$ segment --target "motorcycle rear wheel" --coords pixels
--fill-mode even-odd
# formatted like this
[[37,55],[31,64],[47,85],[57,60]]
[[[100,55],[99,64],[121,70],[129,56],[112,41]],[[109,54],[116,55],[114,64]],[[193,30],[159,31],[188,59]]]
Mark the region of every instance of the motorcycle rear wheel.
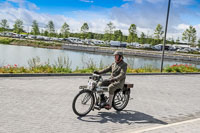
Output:
[[112,105],[113,103],[113,108],[118,111],[122,111],[127,105],[129,101],[130,94],[125,92],[124,94],[124,92],[120,90],[121,91],[116,91],[113,98],[113,102]]

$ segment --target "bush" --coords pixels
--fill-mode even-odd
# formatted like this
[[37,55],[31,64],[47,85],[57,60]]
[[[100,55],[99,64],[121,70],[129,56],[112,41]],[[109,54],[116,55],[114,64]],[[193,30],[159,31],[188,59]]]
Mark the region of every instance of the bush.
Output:
[[14,39],[12,39],[5,37],[0,37],[0,43],[5,44],[9,44],[14,41],[12,40]]
[[171,66],[167,66],[164,70],[166,72],[182,72],[180,73],[187,72],[200,72],[200,69],[196,68],[197,67],[190,65],[192,64],[188,65],[188,64],[183,65],[185,64],[181,64],[177,65],[179,64],[175,64]]

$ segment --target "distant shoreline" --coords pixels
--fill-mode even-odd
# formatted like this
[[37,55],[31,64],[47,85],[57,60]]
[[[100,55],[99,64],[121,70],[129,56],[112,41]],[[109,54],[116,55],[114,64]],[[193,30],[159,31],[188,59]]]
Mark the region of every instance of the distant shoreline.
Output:
[[[69,50],[80,51],[98,53],[109,54],[113,54],[115,50],[120,50],[124,52],[124,55],[131,56],[147,57],[152,58],[161,58],[162,52],[160,51],[155,51],[136,49],[119,48],[113,47],[106,47],[94,46],[75,44],[64,44],[64,42],[53,42],[34,40],[18,39],[14,38],[4,37],[0,37],[0,43],[10,45],[24,46],[28,46],[42,48],[52,49]],[[200,55],[192,54],[179,53],[170,51],[165,51],[165,59],[176,60],[186,61],[199,62],[200,60]]]
[[[62,44],[62,49],[67,50],[83,51],[88,52],[101,53],[108,54],[112,54],[117,50],[123,51],[124,55],[131,56],[147,57],[154,58],[161,58],[162,52],[160,51],[156,51],[140,50],[132,49],[122,48],[106,47],[90,46],[80,45],[68,44],[64,44],[63,46]],[[190,61],[197,62],[195,61],[200,61],[200,55],[188,54],[178,53],[170,52],[166,51],[165,54],[165,59],[175,60]]]

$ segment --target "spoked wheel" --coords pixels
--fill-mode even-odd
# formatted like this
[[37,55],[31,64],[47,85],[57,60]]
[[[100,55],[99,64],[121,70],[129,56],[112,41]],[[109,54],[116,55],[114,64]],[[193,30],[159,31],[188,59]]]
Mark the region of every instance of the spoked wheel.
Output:
[[92,92],[93,91],[87,90],[83,90],[79,92],[75,97],[73,101],[72,106],[74,113],[79,116],[84,116],[88,114],[92,109],[94,105],[94,96]]
[[127,105],[129,101],[130,94],[128,93],[123,93],[123,91],[119,90],[121,91],[116,91],[113,98],[113,108],[118,111],[120,111],[124,109]]

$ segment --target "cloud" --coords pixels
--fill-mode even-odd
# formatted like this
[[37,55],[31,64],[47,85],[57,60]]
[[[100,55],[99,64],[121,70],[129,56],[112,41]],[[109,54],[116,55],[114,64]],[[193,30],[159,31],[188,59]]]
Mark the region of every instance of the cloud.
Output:
[[[132,1],[134,2],[128,2],[123,5],[120,7],[114,7],[112,8],[110,17],[113,21],[117,21],[119,23],[123,23],[128,25],[135,24],[137,25],[137,29],[139,33],[143,32],[146,34],[151,34],[154,29],[156,28],[157,24],[161,24],[163,27],[163,31],[165,27],[168,1],[158,0],[140,0],[140,2],[137,2],[137,0]],[[193,21],[193,19],[191,19],[183,18],[183,15],[187,13],[190,18],[197,18],[197,15],[196,17],[194,16],[194,12],[190,10],[191,9],[187,6],[189,5],[193,2],[194,4],[194,0],[174,0],[171,4],[170,13],[169,17],[168,32],[167,37],[171,37],[176,38],[182,35],[182,33],[185,28],[180,26],[184,26],[180,24],[191,25]],[[198,29],[197,32],[200,32]]]
[[[167,6],[167,1],[164,2],[160,0],[156,0],[158,3],[152,3],[153,0],[138,0],[131,2],[132,1],[127,2],[119,7],[114,7],[110,9],[103,9],[96,11],[84,11],[82,10],[70,12],[70,17],[63,15],[54,15],[46,13],[41,13],[34,11],[40,9],[34,3],[30,3],[24,0],[8,0],[5,2],[0,4],[0,19],[8,19],[11,29],[16,19],[21,19],[24,23],[24,30],[31,31],[32,20],[37,20],[41,29],[45,29],[46,25],[47,25],[48,21],[52,20],[55,25],[56,31],[60,32],[59,31],[64,22],[68,23],[72,32],[80,32],[80,28],[84,22],[88,23],[90,30],[88,31],[99,33],[104,33],[106,25],[111,21],[115,25],[116,29],[120,29],[123,33],[123,34],[128,35],[128,29],[133,22],[137,27],[138,37],[143,31],[147,36],[153,35],[155,29],[158,23],[163,26],[163,31],[165,25]],[[181,39],[182,32],[190,25],[189,21],[183,21],[181,18],[181,14],[189,13],[187,8],[183,7],[178,7],[172,4],[170,12],[169,24],[167,37],[169,38],[173,37],[175,39],[179,36]],[[200,37],[200,25],[196,24],[194,26],[197,30],[198,37]],[[13,6],[13,2],[19,3],[24,3],[24,6],[20,7]],[[181,4],[181,1],[176,0],[177,4]],[[184,0],[186,5],[189,0]],[[137,2],[135,1],[141,1],[142,3]]]
[[106,25],[109,21],[109,19],[102,15],[101,14],[97,14],[93,12],[83,11],[77,11],[71,12],[72,16],[74,16],[73,18],[71,17],[67,17],[63,15],[55,15],[44,13],[38,13],[33,10],[31,10],[23,8],[18,8],[14,7],[10,4],[6,3],[0,3],[0,8],[2,9],[3,7],[3,10],[0,10],[0,20],[3,19],[7,19],[9,23],[10,28],[12,28],[17,18],[23,20],[24,26],[24,30],[31,32],[30,31],[33,20],[37,20],[38,24],[41,29],[45,29],[46,25],[47,25],[48,21],[52,20],[54,23],[56,31],[59,32],[62,25],[66,22],[69,24],[71,32],[80,32],[80,29],[84,22],[87,22],[90,28],[90,32],[104,33],[104,30]]
[[187,29],[188,27],[189,29],[189,25],[185,24],[180,24],[174,27],[176,30],[182,30],[182,31]]
[[18,4],[19,9],[20,8],[23,8],[31,10],[39,10],[39,6],[38,8],[37,5],[33,3],[26,0],[8,0],[5,2],[10,4],[14,3]]
[[81,2],[92,3],[95,1],[87,0],[80,0]]
[[41,8],[38,7],[36,7],[38,6],[33,3],[28,3],[28,6],[30,10],[39,10]]

